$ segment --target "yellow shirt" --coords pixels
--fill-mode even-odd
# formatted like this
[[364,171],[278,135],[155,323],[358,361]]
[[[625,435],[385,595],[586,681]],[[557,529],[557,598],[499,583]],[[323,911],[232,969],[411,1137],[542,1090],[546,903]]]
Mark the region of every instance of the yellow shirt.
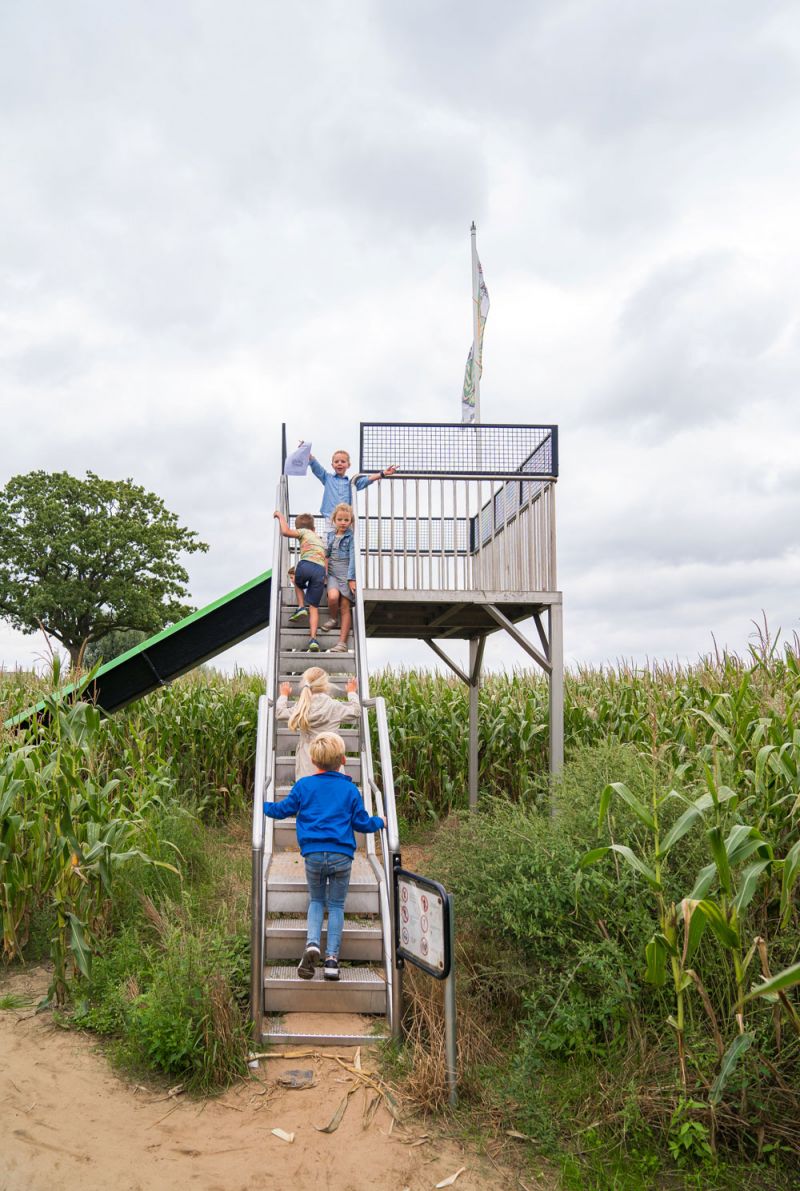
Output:
[[326,561],[325,549],[320,538],[313,530],[305,529],[297,529],[300,545],[300,561],[310,562],[325,567]]

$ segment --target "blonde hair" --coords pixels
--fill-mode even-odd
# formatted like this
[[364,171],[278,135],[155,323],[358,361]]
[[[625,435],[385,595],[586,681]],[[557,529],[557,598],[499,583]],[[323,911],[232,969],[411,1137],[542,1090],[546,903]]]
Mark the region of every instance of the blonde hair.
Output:
[[332,457],[332,463],[337,455],[342,455],[347,459],[348,468],[351,464],[351,459],[348,451],[342,449],[334,451]]
[[331,524],[335,522],[336,515],[341,511],[346,511],[349,515],[351,526],[354,519],[352,506],[345,502],[341,502],[335,506],[331,514]]
[[308,715],[313,697],[317,694],[327,693],[329,689],[329,681],[327,673],[320,667],[315,666],[307,669],[301,677],[300,692],[296,705],[288,721],[289,728],[293,731],[310,731]]
[[339,769],[342,763],[345,752],[345,747],[343,739],[337,733],[330,732],[320,734],[310,746],[310,757],[314,764],[321,770],[330,771]]

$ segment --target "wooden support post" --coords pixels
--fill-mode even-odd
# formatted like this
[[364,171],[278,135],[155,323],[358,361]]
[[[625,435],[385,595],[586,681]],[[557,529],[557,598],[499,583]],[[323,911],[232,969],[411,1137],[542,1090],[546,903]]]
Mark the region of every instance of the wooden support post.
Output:
[[551,777],[557,776],[563,770],[564,752],[564,678],[563,655],[563,617],[562,603],[551,604],[548,611],[549,627],[549,652],[551,667],[549,678],[549,756]]
[[481,668],[486,638],[482,636],[470,640],[469,647],[469,730],[468,753],[469,762],[468,777],[469,803],[470,810],[477,809],[479,766],[479,697]]

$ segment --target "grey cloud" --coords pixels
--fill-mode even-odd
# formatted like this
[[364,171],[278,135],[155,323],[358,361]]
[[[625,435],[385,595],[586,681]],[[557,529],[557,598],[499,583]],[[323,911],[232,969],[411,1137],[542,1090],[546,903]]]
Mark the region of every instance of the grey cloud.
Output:
[[619,356],[608,380],[585,404],[586,420],[615,424],[624,432],[633,432],[649,441],[661,441],[697,426],[734,417],[739,410],[758,401],[782,401],[792,392],[800,375],[800,351],[794,349],[773,358],[770,352],[798,316],[784,291],[769,286],[750,261],[733,253],[717,253],[669,262],[655,270],[626,302],[618,320]]

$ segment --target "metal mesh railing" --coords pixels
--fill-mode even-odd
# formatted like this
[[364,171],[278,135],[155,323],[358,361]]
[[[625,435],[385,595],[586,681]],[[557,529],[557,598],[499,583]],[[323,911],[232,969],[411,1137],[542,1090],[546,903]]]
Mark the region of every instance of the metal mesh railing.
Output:
[[360,472],[373,473],[394,465],[401,474],[428,476],[451,476],[465,475],[508,478],[525,474],[554,479],[558,473],[557,427],[552,425],[492,425],[380,423],[361,423]]

